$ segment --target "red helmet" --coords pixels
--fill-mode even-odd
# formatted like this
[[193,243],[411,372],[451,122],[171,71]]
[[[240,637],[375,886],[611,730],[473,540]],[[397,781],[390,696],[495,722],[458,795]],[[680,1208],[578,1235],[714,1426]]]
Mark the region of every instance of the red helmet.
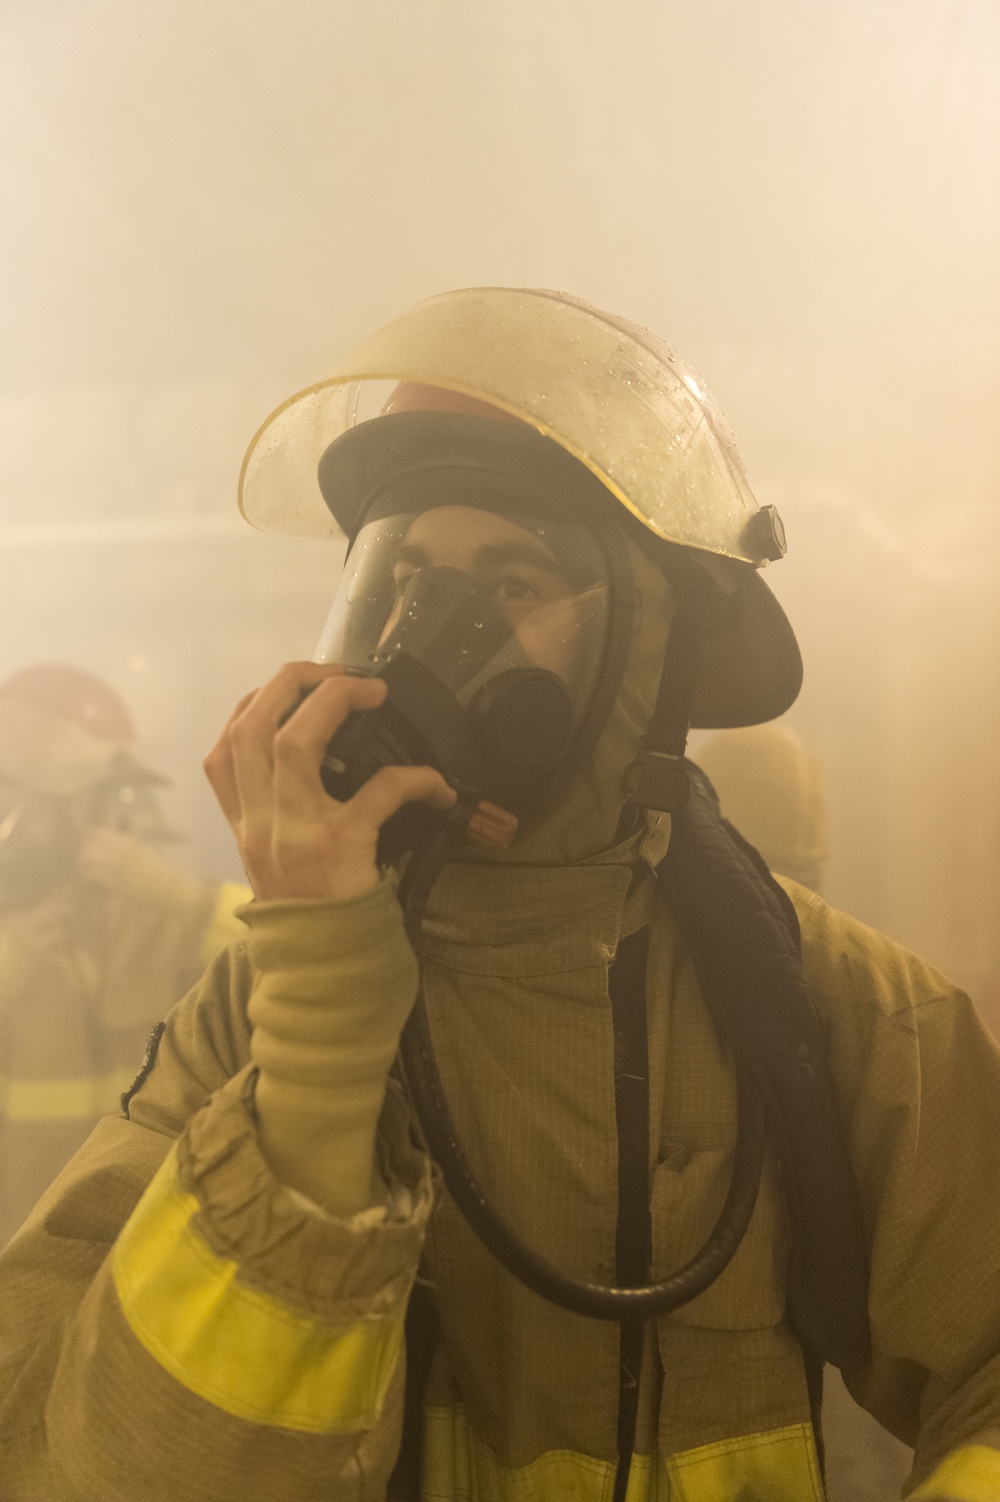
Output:
[[114,691],[100,679],[83,669],[65,663],[39,663],[20,669],[0,684],[0,698],[25,704],[48,716],[74,724],[90,736],[122,745],[136,741],[137,732],[128,708]]
[[72,795],[105,779],[112,765],[125,755],[131,761],[137,731],[127,707],[110,687],[91,673],[68,664],[46,663],[25,667],[0,684],[0,778],[51,796]]

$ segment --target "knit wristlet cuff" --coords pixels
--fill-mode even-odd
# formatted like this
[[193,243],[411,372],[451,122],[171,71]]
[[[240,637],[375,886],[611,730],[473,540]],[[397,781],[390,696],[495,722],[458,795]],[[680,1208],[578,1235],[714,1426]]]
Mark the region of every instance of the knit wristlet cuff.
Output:
[[402,934],[402,916],[391,884],[382,879],[376,887],[357,897],[338,902],[304,899],[255,901],[235,910],[249,928],[248,953],[255,970],[262,971],[353,962],[385,945],[390,924]]

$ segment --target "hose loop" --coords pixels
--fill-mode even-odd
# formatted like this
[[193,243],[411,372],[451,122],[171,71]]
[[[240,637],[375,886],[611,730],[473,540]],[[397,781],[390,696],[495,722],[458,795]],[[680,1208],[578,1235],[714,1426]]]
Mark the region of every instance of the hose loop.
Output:
[[[686,1264],[663,1281],[636,1288],[606,1286],[568,1277],[526,1244],[487,1199],[466,1158],[451,1115],[432,1045],[421,983],[419,994],[401,1037],[400,1056],[405,1084],[430,1152],[441,1171],[446,1187],[472,1230],[507,1271],[541,1297],[562,1308],[588,1317],[619,1322],[665,1315],[694,1299],[713,1283],[733,1257],[749,1226],[759,1191],[766,1141],[765,1118],[761,1095],[744,1067],[737,1061],[738,1122],[731,1180],[722,1210],[704,1245]],[[415,948],[428,893],[462,833],[462,820],[444,821],[436,837],[413,856],[398,890],[407,932]]]

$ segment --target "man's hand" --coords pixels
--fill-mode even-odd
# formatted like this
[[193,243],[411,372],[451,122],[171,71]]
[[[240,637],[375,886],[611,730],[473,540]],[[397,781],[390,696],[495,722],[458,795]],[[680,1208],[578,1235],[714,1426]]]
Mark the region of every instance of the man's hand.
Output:
[[381,826],[408,801],[422,801],[441,811],[452,806],[457,796],[440,773],[430,767],[383,767],[348,802],[338,803],[323,788],[319,768],[328,742],[352,711],[379,707],[387,690],[381,680],[346,675],[340,666],[300,662],[286,665],[263,687],[240,702],[204,763],[205,773],[237,839],[247,876],[258,900],[293,898],[341,901],[362,895],[377,885],[376,847]]

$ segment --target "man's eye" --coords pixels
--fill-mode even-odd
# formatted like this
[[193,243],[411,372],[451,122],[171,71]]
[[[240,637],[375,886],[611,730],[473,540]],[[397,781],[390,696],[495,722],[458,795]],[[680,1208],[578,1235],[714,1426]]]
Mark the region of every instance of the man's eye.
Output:
[[511,576],[500,580],[495,587],[495,592],[502,600],[512,603],[524,603],[533,600],[537,597],[537,590],[527,581],[518,577]]

